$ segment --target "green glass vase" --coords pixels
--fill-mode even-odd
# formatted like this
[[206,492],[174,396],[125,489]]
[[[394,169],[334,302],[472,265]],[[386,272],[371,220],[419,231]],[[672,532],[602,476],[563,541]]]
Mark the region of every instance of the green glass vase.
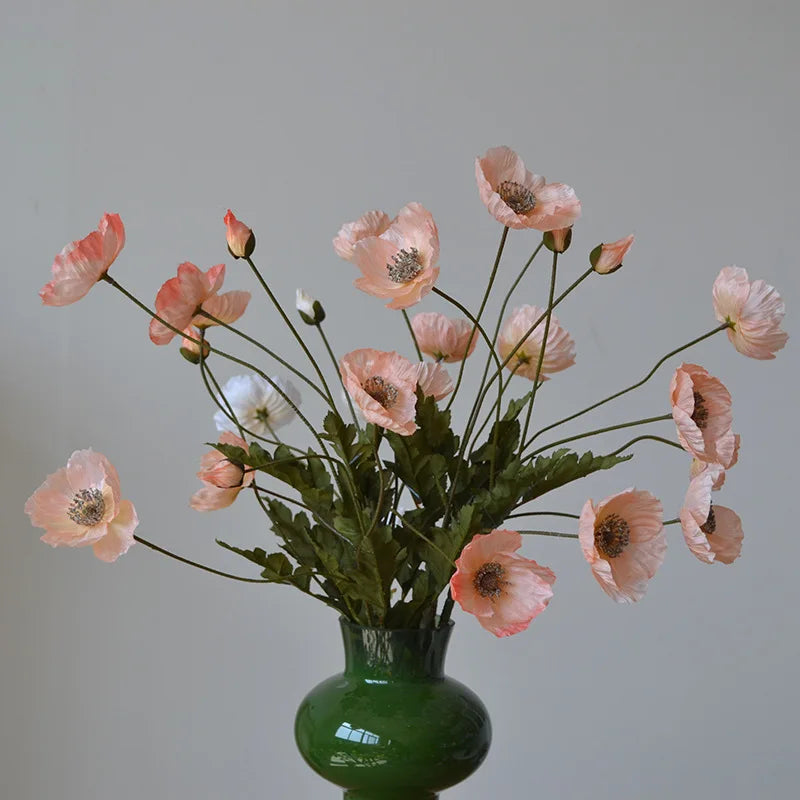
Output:
[[295,721],[295,740],[306,762],[322,777],[344,789],[345,800],[437,800],[438,792],[462,782],[478,768],[489,751],[491,728],[488,712],[479,698],[464,685],[444,676],[444,662],[453,622],[441,629],[392,630],[362,627],[341,619],[345,653],[345,670],[317,685],[301,702]]

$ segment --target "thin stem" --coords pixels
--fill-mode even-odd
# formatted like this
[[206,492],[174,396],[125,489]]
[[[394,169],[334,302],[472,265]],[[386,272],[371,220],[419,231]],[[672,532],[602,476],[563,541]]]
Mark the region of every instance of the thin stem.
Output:
[[262,276],[251,257],[245,257],[257,279],[295,338],[316,372],[332,407],[335,409],[335,403],[323,374],[316,360],[288,316]]
[[339,365],[333,350],[320,322],[315,326],[317,329],[332,362],[340,381],[347,404],[357,429],[361,428],[351,400],[349,392],[346,389],[339,370]]
[[521,535],[536,535],[560,538],[579,539],[579,535],[575,534],[540,530],[522,530],[518,531]]
[[274,359],[284,367],[295,375],[321,396],[326,403],[330,403],[330,399],[314,382],[284,359],[260,342],[237,328],[218,319],[201,308],[198,313],[198,316],[202,316],[217,325],[233,333],[249,343],[253,345]]
[[680,524],[681,520],[678,518],[672,518],[674,519],[667,520],[663,522],[663,526],[669,525]]
[[540,511],[535,511],[531,512],[524,512],[508,515],[506,519],[534,516],[547,516],[560,517],[572,519],[580,519],[580,515],[564,512]]
[[528,407],[525,423],[520,441],[524,443],[526,439],[529,427],[536,396],[539,384],[539,380],[546,351],[552,316],[552,311],[555,292],[558,258],[558,252],[553,252],[550,287],[549,291],[548,304],[542,343],[539,354],[536,371]]
[[403,308],[402,314],[413,342],[415,350],[417,354],[419,361],[423,361],[423,356],[420,348],[414,331],[409,318],[407,311]]
[[470,451],[474,450],[477,441],[480,436],[492,419],[496,410],[501,403],[502,395],[504,395],[516,371],[522,364],[517,364],[509,374],[505,384],[502,384],[501,393],[501,398],[495,401],[486,418],[479,429],[473,436]]
[[612,457],[620,454],[636,443],[640,441],[650,440],[662,443],[668,445],[681,451],[681,452],[685,452],[684,448],[676,442],[654,435],[643,435],[634,438],[613,452],[607,455]]
[[169,551],[134,534],[133,539],[143,545],[153,550],[180,562],[216,575],[241,582],[252,583],[272,583],[276,582],[266,579],[259,579],[242,577],[221,571],[204,565],[178,555]]
[[660,421],[671,420],[672,414],[665,414],[620,424],[604,427],[552,442],[534,451],[525,458],[529,460],[542,452],[558,446],[567,443],[596,435],[630,427],[647,424]]
[[400,517],[400,522],[425,542],[433,549],[442,556],[449,565],[455,568],[456,566],[452,559],[447,554],[425,535],[403,517]]
[[526,448],[543,433],[554,428],[579,417],[641,386],[648,381],[665,361],[686,349],[730,327],[730,323],[726,322],[706,333],[671,351],[658,360],[649,372],[639,381],[571,415],[556,421],[536,432],[525,445]]

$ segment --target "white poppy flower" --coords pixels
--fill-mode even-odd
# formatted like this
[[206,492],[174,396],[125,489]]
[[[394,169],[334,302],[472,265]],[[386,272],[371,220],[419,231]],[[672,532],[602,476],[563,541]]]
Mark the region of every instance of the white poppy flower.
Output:
[[[222,391],[242,427],[260,436],[269,436],[271,432],[289,423],[295,416],[295,410],[271,383],[257,375],[232,376],[225,384]],[[272,376],[271,380],[291,401],[295,406],[299,406],[301,401],[299,392],[289,381],[277,376]],[[214,414],[214,421],[218,431],[238,432],[236,425],[221,409]]]

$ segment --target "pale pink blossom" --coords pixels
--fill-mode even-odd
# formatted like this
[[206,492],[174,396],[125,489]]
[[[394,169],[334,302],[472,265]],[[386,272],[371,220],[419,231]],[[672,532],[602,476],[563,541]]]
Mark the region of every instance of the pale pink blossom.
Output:
[[631,246],[634,240],[634,236],[630,235],[626,237],[611,243],[604,243],[596,247],[590,254],[590,262],[595,272],[602,274],[608,274],[616,271],[622,266],[623,260]]
[[[166,281],[158,292],[155,302],[156,313],[174,328],[184,330],[192,323],[197,324],[196,317],[203,304],[216,294],[221,287],[225,276],[225,264],[219,264],[212,267],[205,273],[192,263],[186,262],[178,266],[177,276]],[[154,318],[150,324],[150,338],[156,345],[164,345],[170,342],[175,332]]]
[[718,464],[711,464],[704,462],[697,458],[693,458],[690,467],[690,478],[693,478],[706,470],[712,470],[714,477],[712,487],[713,492],[721,489],[725,482],[726,478],[727,470],[733,467],[738,462],[740,446],[740,434],[734,434],[734,453],[727,469]]
[[389,228],[391,221],[388,215],[381,211],[374,210],[366,213],[356,221],[348,223],[342,226],[337,235],[333,240],[334,249],[339,256],[345,260],[352,261],[355,245],[360,241],[367,238],[380,236]]
[[[534,324],[541,319],[536,328],[527,336],[505,366],[516,374],[535,381],[540,352],[543,344],[546,320],[542,318],[546,311],[535,306],[524,305],[515,309],[505,322],[501,330],[497,344],[501,358],[505,361]],[[568,332],[561,326],[554,313],[551,317],[546,349],[539,376],[540,381],[547,380],[550,375],[564,370],[575,363],[575,344]]]
[[85,296],[95,284],[105,275],[125,244],[125,230],[119,215],[105,213],[101,219],[97,230],[93,231],[81,240],[71,242],[56,256],[52,266],[52,280],[42,288],[39,294],[44,305],[53,306],[64,306],[75,302]]
[[422,352],[436,359],[450,363],[459,362],[473,353],[477,344],[478,334],[472,323],[464,319],[451,319],[437,312],[417,313],[411,320],[412,328],[419,347]]
[[377,237],[366,237],[357,242],[354,248],[352,260],[364,276],[355,281],[355,286],[368,294],[390,300],[386,307],[394,309],[404,309],[417,303],[423,297],[430,292],[438,277],[439,240],[437,227],[430,213],[420,203],[410,203],[402,209],[387,230]]
[[462,552],[456,563],[457,569],[450,582],[451,595],[465,611],[474,615],[482,627],[499,637],[508,636],[525,630],[533,619],[545,609],[552,598],[555,575],[550,569],[517,554],[523,539],[517,531],[495,530],[488,534],[476,534]]
[[193,318],[193,324],[199,328],[207,328],[222,323],[230,325],[237,321],[245,312],[252,296],[248,291],[233,290],[220,294],[214,294],[202,303],[203,311],[215,318],[219,322],[211,320],[204,316],[199,315]]
[[229,208],[224,218],[224,222],[226,226],[226,237],[229,251],[234,258],[248,258],[253,253],[255,246],[255,237],[251,229],[246,225],[236,218],[232,211]]
[[775,353],[785,346],[789,336],[779,328],[785,314],[785,305],[775,288],[760,279],[750,283],[746,269],[730,266],[722,268],[713,285],[713,305],[718,321],[731,323],[726,334],[739,352],[752,358],[763,360],[775,358]]
[[40,539],[53,546],[81,547],[92,545],[95,555],[103,561],[112,562],[127,551],[134,542],[134,531],[138,524],[138,517],[130,501],[121,499],[119,479],[115,467],[101,454],[88,449],[73,452],[65,467],[50,475],[26,502],[25,509],[33,525],[42,528],[47,532]]
[[677,427],[678,438],[681,446],[698,459],[707,463],[718,464],[727,469],[733,464],[736,447],[736,438],[732,431],[732,404],[730,394],[720,380],[710,375],[702,366],[684,363],[675,371],[670,384],[670,396],[673,418]]
[[743,538],[743,532],[740,518],[731,509],[711,503],[711,493],[719,466],[706,470],[692,478],[679,516],[685,540],[692,553],[700,560],[706,563],[718,562],[726,564],[730,564],[740,556]]
[[395,352],[384,352],[366,348],[347,353],[339,362],[340,372],[345,388],[367,421],[402,435],[409,435],[415,432],[416,392],[419,364],[414,364]]
[[647,584],[663,561],[666,549],[666,539],[663,532],[662,503],[648,492],[630,488],[607,498],[595,505],[591,499],[586,501],[579,519],[579,538],[582,550],[596,580],[604,591],[617,602],[626,603],[640,600],[646,592]]
[[[216,510],[230,506],[242,490],[251,485],[254,479],[254,471],[245,469],[243,465],[231,461],[218,450],[213,449],[202,456],[200,470],[197,475],[205,485],[193,495],[189,505],[197,511],[207,511]],[[248,444],[238,436],[230,432],[223,432],[219,438],[219,443],[240,447],[247,452]]]
[[451,378],[445,367],[439,363],[419,363],[418,368],[417,382],[419,388],[425,396],[433,396],[436,401],[441,400],[452,392],[454,388]]
[[533,228],[542,231],[550,231],[569,227],[575,223],[581,214],[581,204],[572,188],[562,183],[547,184],[545,178],[527,171],[521,158],[510,148],[503,146],[489,149],[483,158],[476,159],[475,170],[480,196],[489,211],[501,224],[514,229]]

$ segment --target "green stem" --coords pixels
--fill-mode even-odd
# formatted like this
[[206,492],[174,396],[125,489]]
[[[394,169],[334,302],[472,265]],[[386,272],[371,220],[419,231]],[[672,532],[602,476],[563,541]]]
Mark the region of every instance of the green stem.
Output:
[[630,427],[647,424],[660,421],[671,420],[672,414],[665,414],[620,424],[608,426],[552,442],[534,451],[527,456],[525,460],[533,459],[537,455],[546,450],[549,450],[560,445],[596,435]]
[[678,518],[672,518],[674,519],[667,520],[663,522],[663,526],[669,525],[680,524],[681,520]]
[[445,559],[446,562],[455,569],[456,566],[452,559],[439,547],[425,535],[403,517],[400,517],[400,522],[412,532],[425,542],[434,550]]
[[415,350],[417,354],[419,361],[423,361],[423,356],[420,348],[414,331],[409,318],[407,311],[403,308],[402,314],[411,337],[414,345]]
[[536,535],[560,538],[579,539],[579,535],[575,534],[540,530],[522,530],[518,532],[522,535]]
[[639,381],[571,415],[556,421],[536,432],[525,445],[525,449],[537,438],[545,432],[581,416],[641,386],[648,381],[665,361],[686,349],[730,327],[730,323],[726,322],[706,333],[671,351],[657,361],[651,370]]
[[[500,404],[496,399],[486,418],[472,438],[472,443],[470,447],[470,453],[474,450],[477,441],[487,426],[495,415],[496,410]],[[501,384],[501,396],[500,400],[507,390],[510,383],[517,369],[519,368],[520,364],[517,364],[509,374],[505,384]]]
[[349,392],[346,389],[340,373],[338,362],[320,321],[315,327],[318,331],[335,369],[340,381],[346,400],[348,406],[357,429],[360,429],[360,425],[351,400]]
[[286,324],[315,370],[330,402],[331,406],[335,408],[335,403],[321,369],[294,325],[284,311],[281,305],[271,290],[254,263],[251,257],[246,257],[246,260],[257,279]]
[[567,518],[572,519],[580,519],[580,515],[564,512],[538,511],[531,512],[524,512],[508,515],[507,519],[534,516],[550,516]]
[[623,452],[636,443],[640,441],[650,440],[662,443],[668,445],[681,451],[682,452],[687,452],[678,443],[659,436],[651,435],[643,435],[634,438],[613,452],[607,455],[611,457],[616,456]]

